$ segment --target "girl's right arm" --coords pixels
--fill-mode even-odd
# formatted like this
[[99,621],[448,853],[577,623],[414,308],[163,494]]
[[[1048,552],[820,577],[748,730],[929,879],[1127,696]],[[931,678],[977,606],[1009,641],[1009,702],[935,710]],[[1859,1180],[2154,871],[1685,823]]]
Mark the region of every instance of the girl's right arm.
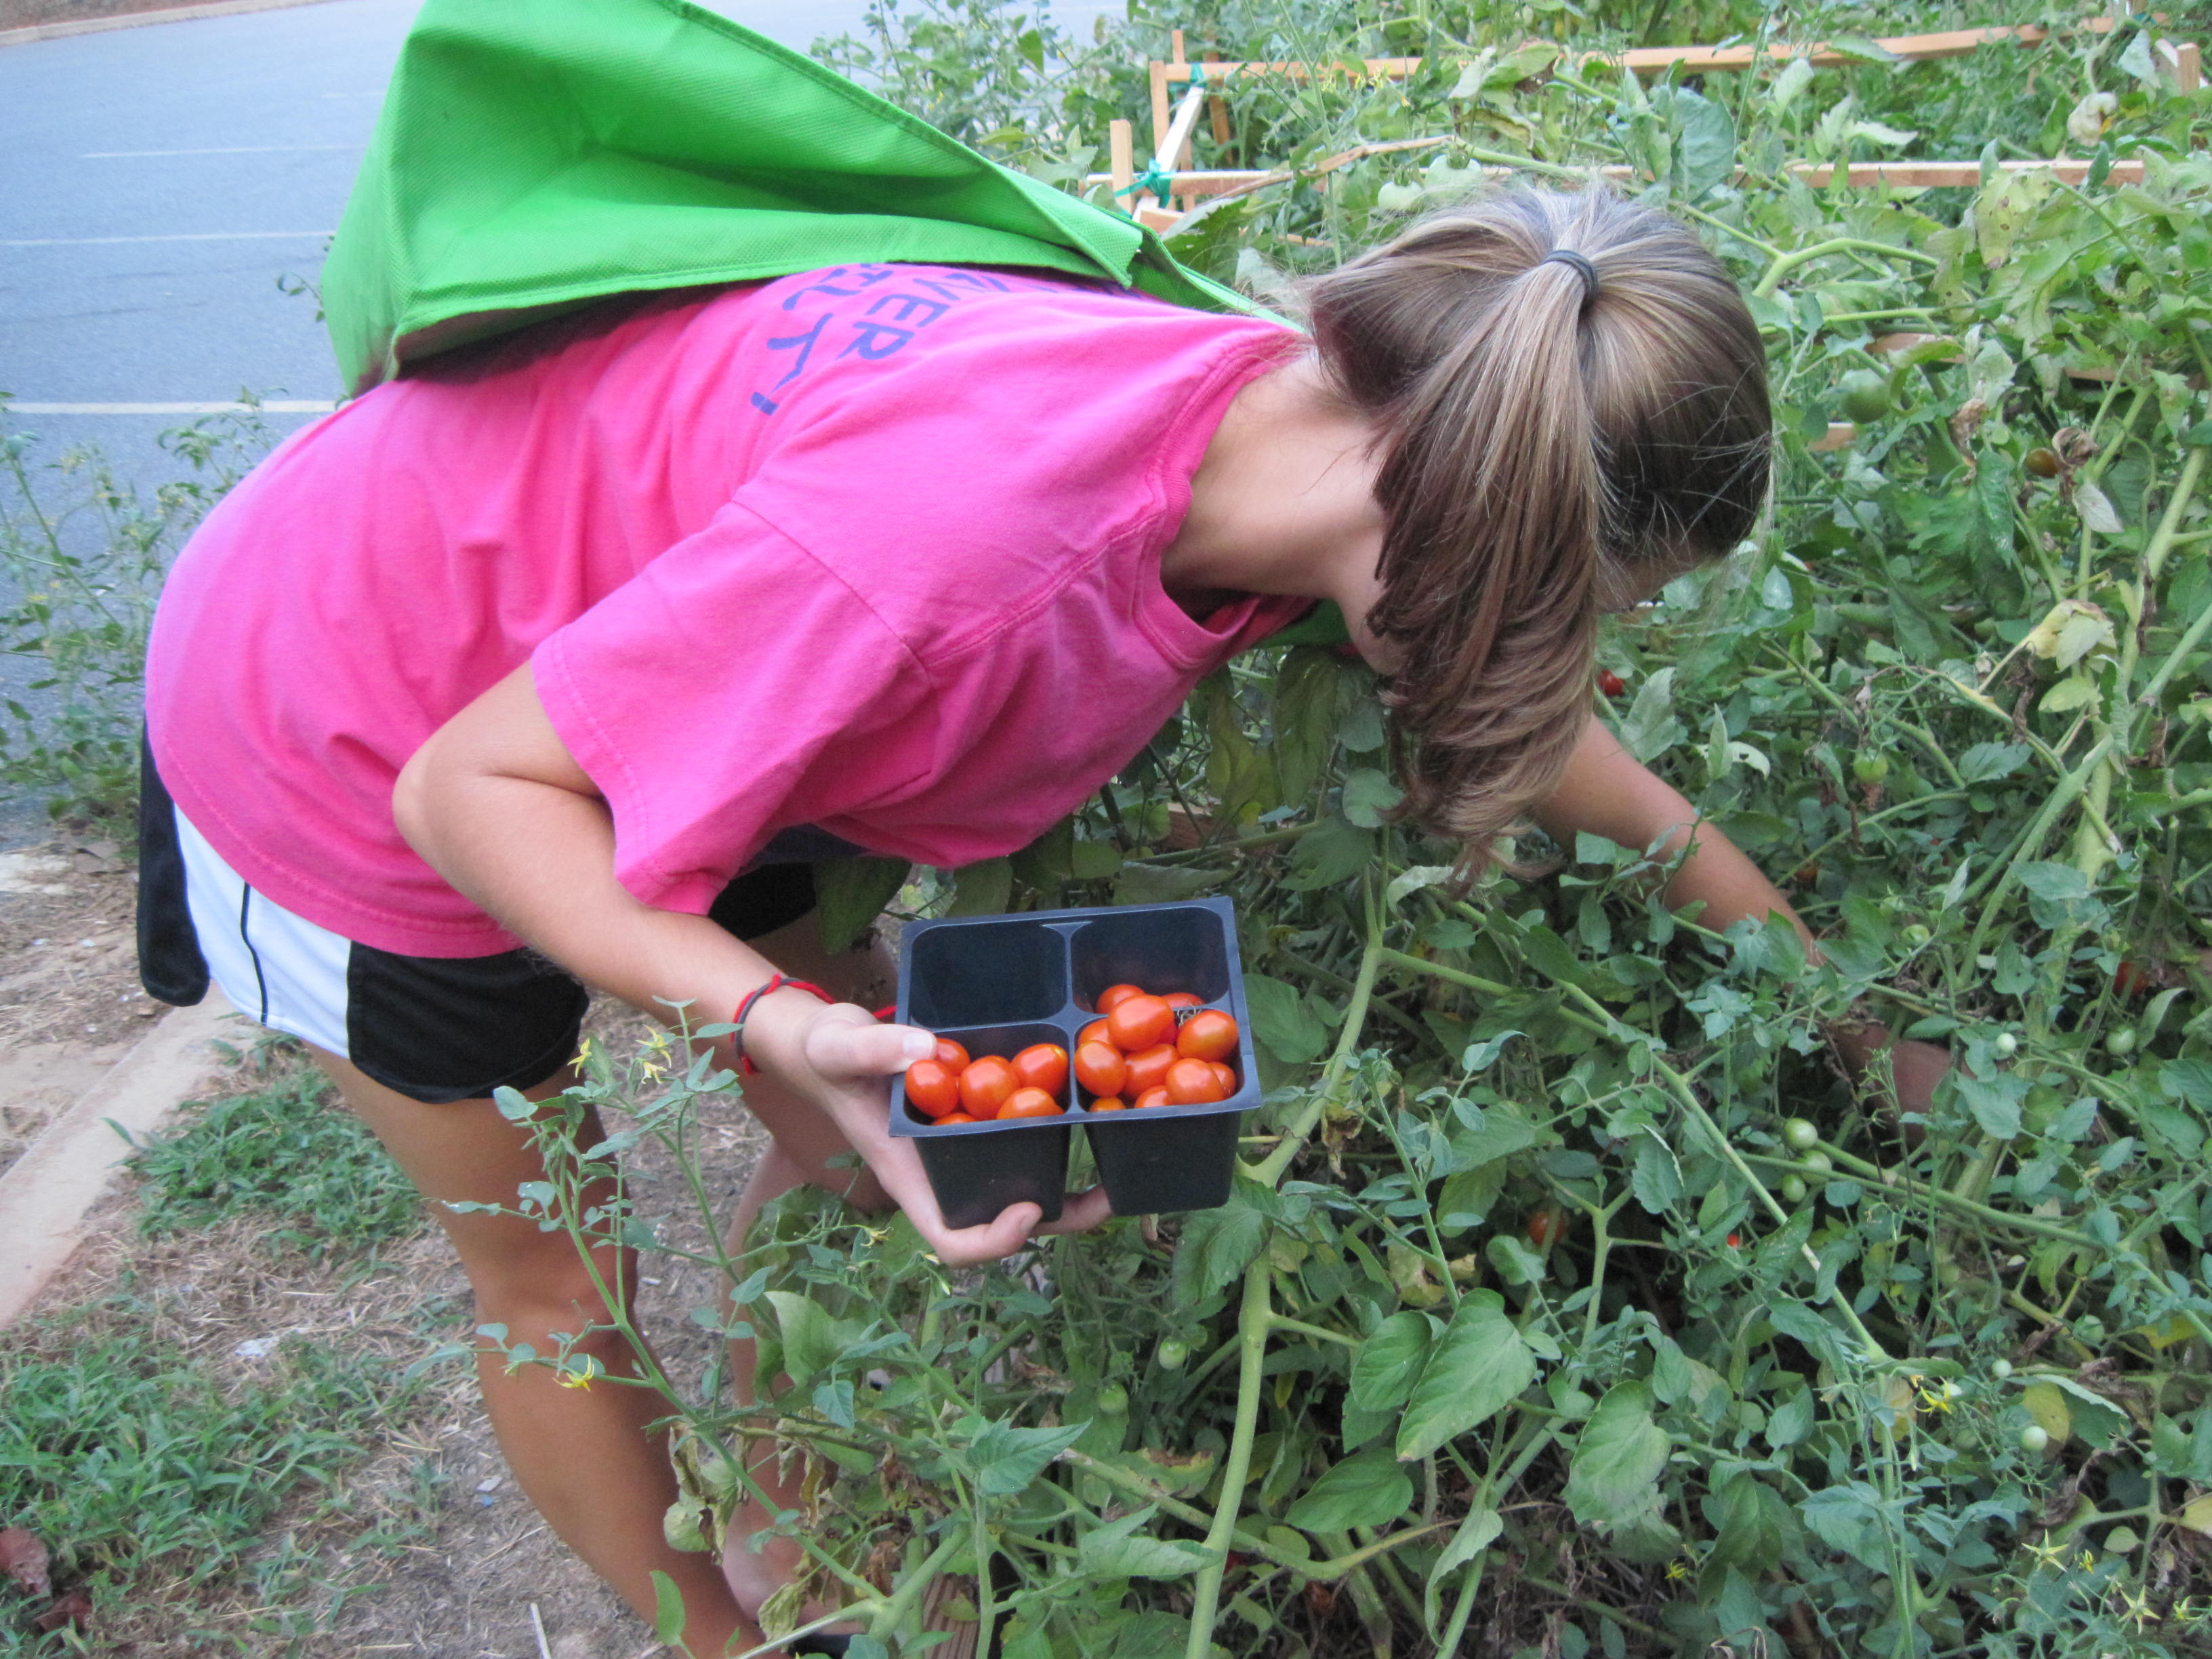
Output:
[[[450,884],[514,933],[587,981],[664,1020],[672,1002],[688,1005],[702,1022],[720,1019],[777,971],[774,964],[707,918],[656,908],[638,901],[614,877],[614,828],[606,805],[554,730],[525,665],[434,732],[403,769],[394,793],[395,819],[410,844]],[[1104,1217],[1103,1193],[1071,1203],[1061,1222],[1040,1229],[1036,1206],[1018,1204],[983,1227],[947,1228],[910,1141],[889,1134],[887,1075],[934,1051],[928,1033],[882,1024],[854,1005],[825,1006],[801,991],[781,991],[758,1000],[745,1024],[745,1051],[763,1073],[830,1115],[939,1256],[954,1266],[998,1258],[1018,1249],[1033,1231],[1080,1231]]]

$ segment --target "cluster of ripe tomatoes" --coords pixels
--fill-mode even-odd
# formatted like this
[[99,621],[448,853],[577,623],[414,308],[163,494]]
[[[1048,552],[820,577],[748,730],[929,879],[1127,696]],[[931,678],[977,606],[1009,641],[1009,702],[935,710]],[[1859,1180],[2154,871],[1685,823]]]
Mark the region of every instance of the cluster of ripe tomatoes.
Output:
[[[1100,994],[1094,1004],[1100,1015],[1079,1033],[1072,1066],[1085,1096],[1085,1110],[1093,1113],[1224,1101],[1235,1093],[1240,1082],[1231,1060],[1238,1048],[1239,1029],[1234,1018],[1186,992],[1155,996],[1132,984],[1118,984]],[[911,1064],[905,1077],[907,1099],[915,1112],[940,1124],[1053,1116],[1063,1113],[1060,1097],[1072,1067],[1068,1050],[1055,1043],[1037,1043],[1012,1057],[988,1055],[971,1060],[961,1043],[940,1036],[935,1057]]]

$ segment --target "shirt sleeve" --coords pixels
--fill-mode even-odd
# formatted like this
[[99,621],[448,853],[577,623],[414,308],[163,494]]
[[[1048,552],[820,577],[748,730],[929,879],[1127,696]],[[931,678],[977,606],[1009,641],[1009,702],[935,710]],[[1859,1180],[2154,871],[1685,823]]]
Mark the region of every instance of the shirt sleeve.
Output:
[[927,673],[904,643],[848,583],[739,501],[731,502],[702,530],[660,554],[625,584],[540,643],[532,659],[537,690],[557,734],[607,800],[615,825],[617,878],[641,902],[699,915],[776,829],[842,816],[908,791],[928,774],[936,739]]

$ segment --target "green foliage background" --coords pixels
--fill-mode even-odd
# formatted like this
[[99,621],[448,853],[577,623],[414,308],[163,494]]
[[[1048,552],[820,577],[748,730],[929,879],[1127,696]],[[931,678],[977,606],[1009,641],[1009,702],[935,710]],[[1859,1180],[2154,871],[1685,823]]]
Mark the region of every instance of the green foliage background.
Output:
[[[1093,44],[993,0],[885,9],[872,39],[825,50],[894,96],[1039,176],[1077,186],[1124,115],[1149,132],[1145,58],[1165,56],[1168,27],[1233,60],[1423,56],[1404,83],[1350,76],[1237,82],[1218,145],[1201,121],[1194,161],[1294,174],[1192,219],[1176,251],[1272,298],[1430,206],[1511,177],[1581,182],[1594,166],[1696,225],[1741,278],[1771,346],[1782,482],[1770,525],[1604,641],[1626,744],[1790,884],[1827,959],[1813,966],[1779,924],[1724,933],[1668,912],[1644,850],[1583,837],[1543,880],[1498,876],[1455,898],[1450,857],[1389,821],[1396,795],[1364,671],[1295,646],[1243,661],[1202,690],[1097,806],[1013,861],[922,874],[906,901],[935,911],[1226,892],[1237,897],[1270,1094],[1227,1207],[1058,1243],[1004,1273],[948,1275],[888,1227],[794,1200],[772,1242],[727,1267],[736,1317],[797,1386],[750,1414],[689,1403],[700,1448],[738,1429],[816,1450],[835,1478],[805,1525],[828,1580],[873,1613],[868,1651],[916,1651],[914,1587],[940,1568],[975,1574],[981,1613],[1010,1655],[1782,1652],[1813,1656],[2178,1656],[2212,1650],[2212,517],[2205,501],[2207,100],[2159,80],[2140,24],[2081,33],[2068,13],[1668,7],[1635,28],[1564,1],[1498,14],[1456,5],[1138,8]],[[1839,1081],[1823,1024],[1866,1012],[1951,1048],[1931,1112],[1900,1118]],[[1852,61],[1639,83],[1598,55],[1644,40],[1841,40]],[[1928,156],[1979,162],[1978,183],[1946,191],[1812,186],[1790,164]],[[1937,63],[1887,63],[1870,36],[1972,23],[2043,21],[2049,40]],[[680,1529],[706,1540],[737,1486],[736,1469],[702,1449]],[[2080,187],[2005,173],[2005,160],[2071,152],[2094,159]],[[639,1132],[678,1135],[698,1093],[727,1085],[696,1072]],[[856,907],[896,871],[850,872]],[[1442,142],[1310,167],[1360,145]]]

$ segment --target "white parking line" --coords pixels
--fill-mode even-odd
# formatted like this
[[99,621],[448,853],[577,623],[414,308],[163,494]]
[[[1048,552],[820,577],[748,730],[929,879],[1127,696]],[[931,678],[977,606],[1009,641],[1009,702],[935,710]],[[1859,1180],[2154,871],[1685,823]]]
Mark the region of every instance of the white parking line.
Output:
[[333,151],[362,149],[363,145],[356,143],[246,146],[85,153],[79,159],[123,159],[252,154],[285,153],[301,151]]
[[201,415],[247,412],[253,410],[276,414],[321,414],[331,412],[337,405],[331,400],[266,400],[254,405],[235,401],[137,402],[10,402],[0,404],[0,410],[16,415]]
[[331,230],[204,233],[79,238],[14,239],[0,240],[0,247],[28,247],[259,240],[327,238],[336,234]]

